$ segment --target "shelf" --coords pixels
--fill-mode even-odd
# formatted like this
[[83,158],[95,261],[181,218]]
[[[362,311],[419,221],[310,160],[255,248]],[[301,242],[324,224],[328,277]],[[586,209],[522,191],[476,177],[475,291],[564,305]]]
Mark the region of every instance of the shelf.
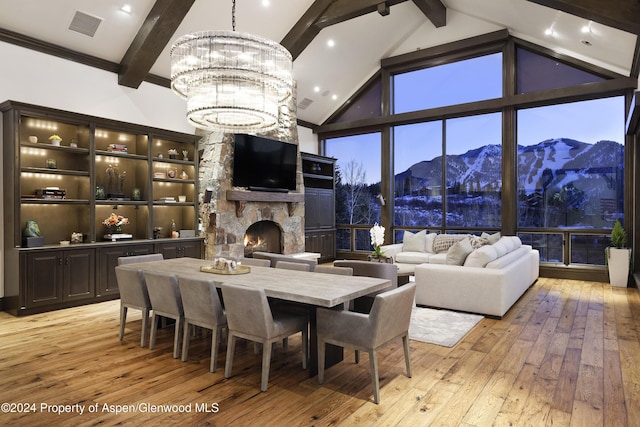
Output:
[[59,169],[48,168],[26,167],[22,167],[20,172],[27,173],[32,173],[47,174],[58,175],[81,176],[90,176],[90,172],[86,171],[71,170]]
[[132,159],[143,160],[148,160],[147,156],[135,154],[131,154],[126,152],[112,152],[100,150],[96,150],[96,155],[98,156],[113,157],[120,157]]
[[156,162],[161,163],[180,164],[185,165],[193,165],[193,160],[189,160],[173,159],[165,158],[153,157],[152,161]]
[[196,180],[190,179],[169,178],[153,178],[153,181],[156,182],[179,183],[180,184],[194,184]]
[[89,200],[85,199],[51,199],[29,198],[21,198],[21,203],[26,204],[78,204],[85,205],[89,204]]
[[96,205],[104,205],[108,206],[117,205],[131,205],[146,206],[149,202],[145,200],[114,200],[102,199],[100,200],[96,200]]
[[334,177],[330,175],[324,175],[307,173],[303,173],[303,177],[305,178],[323,180],[329,180],[329,181],[334,179]]
[[64,146],[56,146],[45,143],[38,143],[22,142],[21,147],[31,148],[38,149],[43,149],[60,151],[69,153],[84,154],[88,154],[90,149],[84,148]]

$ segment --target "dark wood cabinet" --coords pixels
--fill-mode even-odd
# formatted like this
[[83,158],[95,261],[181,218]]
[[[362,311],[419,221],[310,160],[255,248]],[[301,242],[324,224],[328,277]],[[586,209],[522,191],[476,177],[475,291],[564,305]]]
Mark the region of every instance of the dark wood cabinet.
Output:
[[95,295],[95,256],[93,250],[57,250],[55,251],[36,251],[24,255],[20,261],[24,264],[21,269],[25,272],[24,283],[26,291],[21,305],[25,310],[65,303],[71,301],[92,299]]
[[335,259],[336,250],[335,243],[336,238],[335,219],[335,192],[334,179],[335,159],[307,153],[301,153],[303,174],[305,189],[305,251],[322,254],[318,262],[327,262]]
[[174,240],[166,243],[161,243],[157,245],[157,252],[162,254],[165,259],[179,258],[181,257],[202,258],[202,241],[184,241]]

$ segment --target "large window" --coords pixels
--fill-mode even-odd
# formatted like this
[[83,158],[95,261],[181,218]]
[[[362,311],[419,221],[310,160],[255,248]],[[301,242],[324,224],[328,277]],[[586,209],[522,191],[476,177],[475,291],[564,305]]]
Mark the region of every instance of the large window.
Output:
[[[369,250],[371,246],[368,231],[371,225],[380,221],[380,206],[376,198],[380,193],[381,171],[381,133],[366,134],[327,139],[325,148],[327,156],[336,157],[336,222],[338,226],[337,243],[337,249]],[[349,224],[350,227],[341,227]],[[354,228],[353,225],[362,225]]]
[[546,260],[551,262],[604,264],[604,251],[598,251],[599,257],[589,253],[594,244],[598,247],[605,245],[605,238],[596,236],[587,231],[610,229],[616,219],[623,219],[624,149],[624,100],[621,96],[594,100],[526,109],[517,111],[518,165],[518,227],[523,228],[568,228],[583,230],[587,237],[571,236],[571,249]]
[[502,52],[475,58],[399,74],[393,77],[393,110],[395,114],[464,103],[502,97]]

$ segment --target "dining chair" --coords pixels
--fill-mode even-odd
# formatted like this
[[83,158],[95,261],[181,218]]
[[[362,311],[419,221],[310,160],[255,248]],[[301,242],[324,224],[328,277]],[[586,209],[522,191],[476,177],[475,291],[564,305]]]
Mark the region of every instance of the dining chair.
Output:
[[[140,310],[142,314],[141,347],[146,347],[149,330],[149,315],[152,308],[149,297],[145,280],[141,270],[122,270],[115,267],[115,273],[120,295],[120,330],[119,339],[122,341],[124,337],[127,313],[129,308]],[[118,257],[118,265],[133,263],[152,261],[158,261],[163,259],[163,254],[148,254],[144,255],[123,257]]]
[[355,362],[359,363],[359,351],[365,351],[369,353],[370,364],[374,394],[374,400],[376,404],[380,402],[377,351],[400,337],[403,343],[406,368],[408,377],[412,376],[409,352],[408,333],[415,292],[415,282],[395,289],[376,295],[370,314],[365,314],[343,310],[339,311],[321,308],[317,308],[318,370],[318,383],[323,385],[325,369],[325,347],[327,343],[343,347],[353,348],[355,352]]
[[334,274],[338,275],[342,275],[353,276],[353,269],[350,267],[339,267],[328,265],[316,265],[313,271],[317,273]]
[[242,338],[262,344],[263,353],[262,362],[261,391],[266,391],[268,387],[269,372],[271,359],[272,345],[278,341],[300,332],[302,333],[302,365],[305,370],[307,366],[308,340],[308,317],[305,315],[271,310],[264,289],[253,288],[225,283],[221,286],[226,304],[226,310],[228,326],[228,340],[225,367],[225,378],[231,377],[236,338]]
[[244,258],[240,261],[242,265],[254,266],[267,267],[271,267],[271,261],[268,259],[248,258]]
[[282,269],[301,271],[303,271],[307,272],[311,271],[311,267],[309,264],[284,261],[276,261],[275,268]]
[[165,317],[175,320],[173,357],[178,359],[182,338],[184,315],[183,306],[177,277],[173,274],[150,272],[146,271],[144,275],[146,281],[153,312],[151,326],[150,349],[154,348],[155,344],[159,317]]
[[227,320],[219,298],[217,288],[213,280],[202,280],[178,276],[178,281],[184,312],[184,319],[182,353],[181,361],[185,362],[188,358],[188,354],[190,338],[190,327],[195,326],[212,330],[210,372],[215,372],[217,368],[217,363],[218,351],[221,339],[222,329],[227,326]]
[[295,257],[288,255],[266,252],[259,251],[255,251],[252,255],[254,259],[269,259],[271,262],[271,267],[276,267],[276,263],[279,261],[292,262],[309,265],[311,271],[316,264],[317,266],[317,261],[308,259]]
[[390,286],[386,288],[356,299],[351,305],[352,310],[367,314],[371,309],[375,296],[380,293],[397,288],[397,266],[389,263],[383,263],[359,260],[337,260],[332,264],[336,267],[343,267],[352,268],[354,276],[362,276],[386,279],[392,282]]

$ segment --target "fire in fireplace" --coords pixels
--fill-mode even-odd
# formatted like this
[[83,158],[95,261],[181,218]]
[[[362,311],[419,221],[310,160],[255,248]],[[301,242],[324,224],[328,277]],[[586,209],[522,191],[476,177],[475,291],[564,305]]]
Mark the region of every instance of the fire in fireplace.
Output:
[[246,230],[244,238],[244,257],[252,257],[252,253],[256,251],[278,253],[282,253],[283,244],[282,243],[282,231],[279,225],[272,221],[267,221],[265,220],[254,223]]

